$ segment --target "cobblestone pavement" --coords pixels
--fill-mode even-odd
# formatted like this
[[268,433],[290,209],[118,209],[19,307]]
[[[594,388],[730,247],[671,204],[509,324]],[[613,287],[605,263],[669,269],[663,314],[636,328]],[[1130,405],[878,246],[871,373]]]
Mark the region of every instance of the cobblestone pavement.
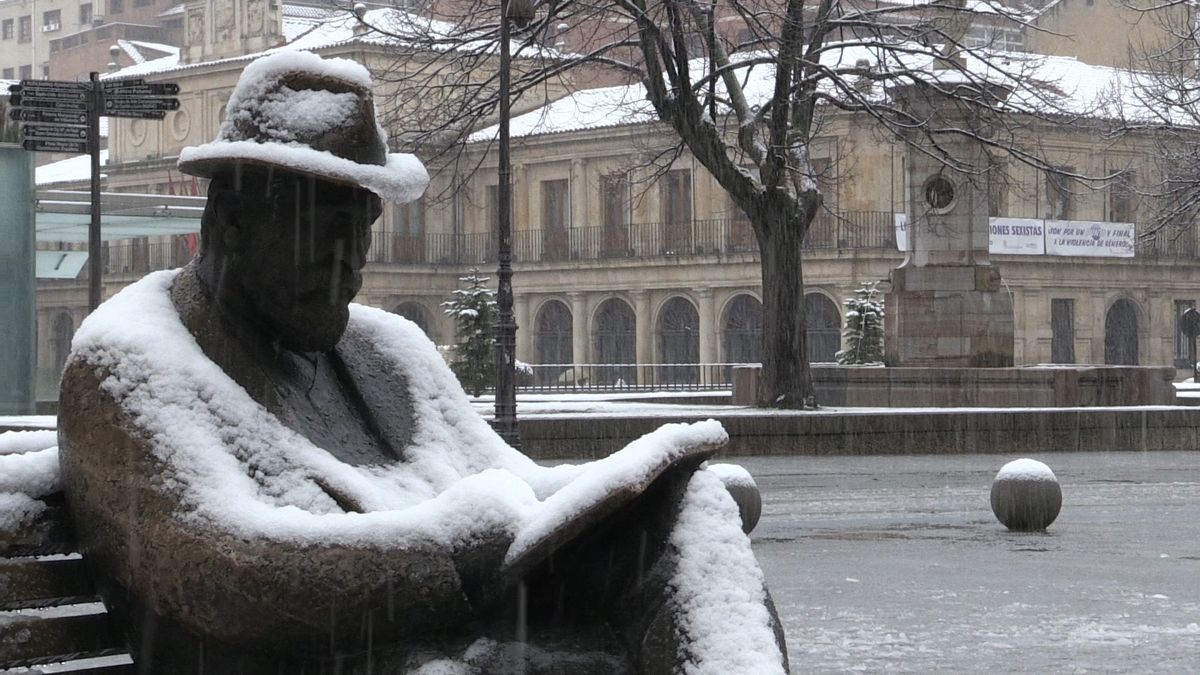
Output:
[[993,518],[987,501],[993,476],[1010,457],[995,455],[881,457],[763,457],[736,460],[755,474],[764,496],[763,518],[752,537],[785,627],[793,672],[1200,672],[1200,452],[1152,453],[1062,453],[1037,456],[1055,471],[1064,492],[1063,511],[1045,534],[1011,534]]

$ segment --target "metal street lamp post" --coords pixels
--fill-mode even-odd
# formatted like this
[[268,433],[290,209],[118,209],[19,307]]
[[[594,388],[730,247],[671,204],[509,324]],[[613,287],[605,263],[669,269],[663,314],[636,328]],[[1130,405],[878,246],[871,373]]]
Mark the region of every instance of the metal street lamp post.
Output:
[[501,17],[499,35],[499,94],[498,185],[497,189],[498,289],[497,298],[498,320],[495,329],[496,385],[494,416],[496,430],[509,444],[518,447],[520,442],[516,413],[515,388],[515,336],[517,328],[513,313],[512,268],[512,205],[509,126],[510,120],[510,75],[511,65],[510,42],[510,24],[523,29],[534,17],[534,8],[531,0],[500,0]]

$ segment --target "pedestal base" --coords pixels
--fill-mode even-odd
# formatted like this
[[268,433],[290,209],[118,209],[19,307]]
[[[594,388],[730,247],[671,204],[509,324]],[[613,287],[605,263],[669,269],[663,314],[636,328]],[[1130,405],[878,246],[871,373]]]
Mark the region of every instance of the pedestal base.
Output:
[[999,270],[989,265],[952,266],[900,267],[891,272],[891,290],[885,296],[885,363],[890,366],[992,367],[1013,366],[1014,326],[1011,295],[1001,286]]

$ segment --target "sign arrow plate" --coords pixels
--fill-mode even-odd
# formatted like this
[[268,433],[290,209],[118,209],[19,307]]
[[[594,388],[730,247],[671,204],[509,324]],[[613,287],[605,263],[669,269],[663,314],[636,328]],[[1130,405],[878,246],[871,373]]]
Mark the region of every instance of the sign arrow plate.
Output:
[[8,113],[11,119],[29,122],[44,122],[64,124],[86,124],[86,112],[78,112],[24,108],[18,109],[14,108]]
[[129,78],[131,79],[109,80],[101,82],[102,88],[106,91],[111,89],[132,86],[142,85],[146,84],[146,80],[143,78]]
[[81,139],[86,139],[88,135],[86,127],[82,127],[66,125],[36,125],[26,124],[22,126],[22,132],[25,137],[42,138]]
[[10,93],[57,92],[65,92],[86,93],[90,88],[90,83],[73,81],[33,80],[25,79],[16,84],[8,86]]
[[86,101],[48,100],[37,98],[31,98],[21,94],[13,94],[10,99],[10,106],[18,108],[29,108],[49,110],[60,110],[82,112],[86,112],[88,108]]
[[70,101],[84,103],[87,99],[87,92],[75,90],[41,89],[23,89],[20,93],[23,98],[30,100]]
[[166,112],[162,110],[146,110],[148,109],[134,110],[123,109],[121,110],[107,110],[102,112],[101,115],[111,117],[145,119],[165,119]]
[[59,152],[77,154],[85,154],[88,150],[88,143],[83,140],[49,139],[27,139],[22,142],[22,146],[25,150],[34,151]]
[[121,86],[105,86],[104,93],[106,97],[119,96],[123,97],[156,96],[172,96],[179,93],[179,85],[172,83],[141,83],[137,84],[121,83]]
[[126,97],[105,97],[104,107],[106,111],[119,110],[175,110],[179,108],[179,101],[175,98]]

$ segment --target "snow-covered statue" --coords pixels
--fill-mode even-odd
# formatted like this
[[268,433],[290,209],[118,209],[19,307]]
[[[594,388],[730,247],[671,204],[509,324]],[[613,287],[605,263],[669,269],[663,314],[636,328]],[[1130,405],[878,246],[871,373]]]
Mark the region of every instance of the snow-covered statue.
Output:
[[102,592],[130,632],[140,671],[153,673],[494,672],[616,673],[641,672],[771,673],[787,671],[781,631],[734,503],[717,475],[700,467],[727,439],[718,422],[665,426],[602,461],[542,468],[503,442],[471,408],[457,381],[420,330],[402,317],[350,303],[360,287],[371,225],[381,214],[381,198],[401,202],[418,198],[428,181],[424,168],[413,156],[388,153],[385,134],[376,121],[367,71],[350,61],[284,52],[247,66],[229,102],[217,141],[181,153],[180,170],[211,178],[199,254],[185,269],[151,274],[105,303],[80,326],[62,385],[60,441],[64,485],[87,557],[102,580]]

